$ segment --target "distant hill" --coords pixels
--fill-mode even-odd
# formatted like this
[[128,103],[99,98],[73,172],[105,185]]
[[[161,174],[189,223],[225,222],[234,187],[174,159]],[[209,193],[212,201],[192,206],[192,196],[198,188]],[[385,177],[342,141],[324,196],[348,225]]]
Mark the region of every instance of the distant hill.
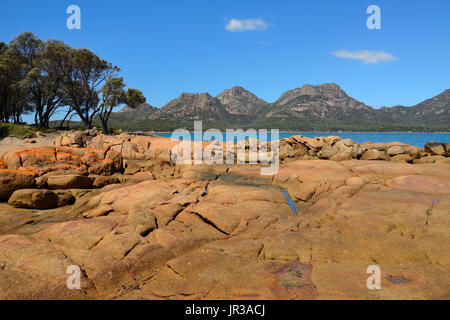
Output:
[[135,108],[126,107],[117,112],[112,115],[114,116],[124,118],[146,118],[151,115],[158,111],[159,109],[150,105],[146,103],[143,104]]
[[336,84],[323,84],[318,86],[304,85],[303,87],[288,91],[272,104],[269,109],[264,118],[265,122],[272,123],[284,123],[283,127],[294,128],[297,123],[305,125],[311,128],[310,124],[315,123],[324,123],[326,128],[333,124],[350,125],[356,121],[369,121],[375,117],[376,110],[350,97]]
[[381,114],[383,119],[404,125],[423,126],[430,126],[444,129],[442,130],[450,131],[450,88],[440,94],[430,99],[428,99],[414,106],[409,107],[401,106],[397,106],[389,108],[384,107],[379,110],[379,114]]
[[268,103],[241,87],[234,87],[224,91],[215,97],[207,93],[184,93],[164,106],[158,109],[146,104],[135,109],[125,108],[113,114],[112,119],[112,127],[130,130],[161,131],[172,130],[182,127],[192,129],[194,120],[204,120],[204,129],[213,127],[218,129],[231,128],[277,128],[281,130],[304,131],[450,131],[450,89],[436,96],[412,107],[398,106],[387,108],[375,109],[347,95],[345,91],[336,84],[332,83],[317,85],[308,85],[285,92],[275,103]]
[[226,121],[229,115],[224,106],[218,98],[213,97],[207,93],[182,93],[179,97],[171,101],[160,109],[159,111],[149,117],[151,119],[164,118],[168,119],[179,118],[185,120]]
[[262,116],[261,112],[269,105],[269,103],[257,97],[257,96],[241,87],[234,87],[224,91],[218,95],[217,94],[217,98],[224,106],[226,111],[230,114],[240,116]]

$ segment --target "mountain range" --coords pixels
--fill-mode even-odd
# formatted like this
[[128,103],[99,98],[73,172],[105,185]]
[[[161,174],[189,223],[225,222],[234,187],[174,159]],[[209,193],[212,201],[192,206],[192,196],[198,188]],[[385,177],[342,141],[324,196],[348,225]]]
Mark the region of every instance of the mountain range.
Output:
[[440,94],[416,105],[408,107],[404,106],[384,107],[376,109],[347,95],[337,84],[329,83],[318,85],[307,85],[285,92],[279,99],[272,103],[267,102],[241,87],[234,87],[224,91],[215,97],[207,93],[183,93],[177,98],[168,103],[160,109],[144,104],[134,109],[127,107],[113,114],[110,122],[112,127],[128,130],[159,131],[168,131],[183,127],[187,129],[192,129],[194,120],[204,120],[204,128],[216,128],[222,130],[226,128],[274,128],[291,131],[450,131],[450,90],[446,90]]

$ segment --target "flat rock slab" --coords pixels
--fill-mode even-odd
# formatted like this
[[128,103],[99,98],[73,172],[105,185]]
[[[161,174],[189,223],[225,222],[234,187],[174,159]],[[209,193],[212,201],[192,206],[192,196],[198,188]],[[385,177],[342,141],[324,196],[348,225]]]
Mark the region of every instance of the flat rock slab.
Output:
[[48,190],[32,189],[22,189],[14,192],[8,201],[12,206],[16,207],[32,209],[52,209],[58,207],[59,198],[57,194],[53,192]]
[[[447,299],[450,291],[450,222],[449,165],[442,163],[416,165],[398,162],[352,160],[339,162],[323,160],[311,161],[300,160],[283,164],[276,176],[259,180],[257,173],[261,166],[249,167],[182,167],[174,169],[175,178],[148,180],[137,179],[126,185],[110,185],[100,189],[78,191],[75,205],[47,211],[19,209],[0,204],[0,276],[1,298],[27,298],[162,299]],[[65,269],[70,263],[83,269],[82,291],[75,293],[67,289]],[[367,267],[375,264],[382,268],[381,290],[372,291],[367,288]],[[282,193],[283,188],[293,193],[298,214],[294,216]],[[152,147],[143,139],[133,143],[144,152],[159,152],[157,143]],[[379,145],[380,149],[392,148],[390,154],[398,153],[394,145]],[[150,173],[135,178],[151,179]],[[36,191],[24,192],[25,199]],[[239,179],[219,179],[225,175]],[[130,157],[139,153],[129,149]],[[103,140],[101,145],[115,142]],[[311,146],[317,142],[304,140]]]
[[47,178],[47,184],[50,189],[80,189],[92,187],[93,183],[91,178],[86,176],[78,175],[54,175]]
[[413,191],[423,192],[435,194],[450,194],[450,181],[443,181],[443,180],[420,176],[402,176],[390,180],[386,182],[388,186],[401,189]]

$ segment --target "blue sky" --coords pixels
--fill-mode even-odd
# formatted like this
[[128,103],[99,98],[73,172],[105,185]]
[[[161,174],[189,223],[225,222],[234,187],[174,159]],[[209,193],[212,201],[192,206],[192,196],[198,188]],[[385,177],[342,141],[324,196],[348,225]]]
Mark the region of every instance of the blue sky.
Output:
[[[284,91],[308,84],[336,82],[350,95],[372,106],[413,105],[450,88],[450,0],[419,1],[409,0],[383,1],[379,0],[313,1],[213,0],[203,1],[150,1],[138,0],[116,1],[97,0],[93,1],[61,0],[0,0],[0,41],[8,42],[16,35],[25,31],[32,31],[42,39],[59,39],[74,47],[85,47],[120,67],[127,84],[143,91],[151,105],[160,107],[183,92],[208,92],[214,95],[235,85],[242,86],[269,102],[275,101]],[[395,60],[370,63],[336,56],[331,53],[338,51],[347,55],[358,56],[360,50],[379,51]],[[74,3],[81,8],[82,30],[68,30],[66,26],[66,8]],[[382,30],[369,30],[366,25],[368,5],[377,4],[381,10]],[[238,27],[253,29],[236,33]],[[233,18],[233,23],[227,28]]]

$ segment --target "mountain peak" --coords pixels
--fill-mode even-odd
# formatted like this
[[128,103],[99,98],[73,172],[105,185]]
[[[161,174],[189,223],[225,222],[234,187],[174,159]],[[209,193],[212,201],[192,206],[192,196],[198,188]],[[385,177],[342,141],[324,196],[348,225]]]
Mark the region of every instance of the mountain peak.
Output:
[[273,105],[273,107],[265,118],[293,119],[297,118],[308,119],[328,119],[335,122],[345,116],[349,119],[355,119],[357,114],[361,114],[368,120],[373,114],[373,109],[357,100],[349,97],[341,87],[334,83],[324,83],[326,84],[314,85],[306,84],[301,87],[285,92]]
[[[128,118],[131,122],[139,119],[179,121],[183,123],[187,121],[200,120],[236,128],[241,126],[254,125],[258,127],[303,130],[358,130],[377,130],[381,128],[392,130],[441,130],[448,131],[450,120],[450,89],[445,90],[439,94],[411,107],[399,106],[374,109],[348,95],[340,86],[334,83],[327,83],[316,85],[306,84],[301,87],[286,92],[275,102],[270,104],[240,86],[235,86],[222,92],[215,97],[207,93],[184,93],[161,108],[157,109],[145,104],[135,109],[126,108],[112,115],[112,119],[121,125]],[[151,123],[157,127],[161,121],[156,121]]]
[[225,113],[224,109],[220,101],[216,98],[207,93],[185,93],[187,92],[181,94],[178,98],[174,99],[161,108],[159,112],[155,116],[155,118],[159,116],[178,118],[183,118],[187,120],[212,120],[224,118]]
[[207,99],[214,98],[208,93],[196,93],[184,92],[176,99],[181,99],[179,100],[186,99],[196,99],[200,98]]
[[437,95],[418,104],[417,106],[422,106],[429,110],[424,111],[432,112],[437,113],[435,112],[440,112],[440,110],[444,110],[441,108],[446,108],[450,107],[450,89],[446,89],[448,90],[445,90],[441,93]]
[[320,95],[328,97],[344,97],[348,95],[345,92],[341,87],[334,83],[324,83],[326,84],[314,85],[305,84],[299,91],[302,95],[309,95],[313,96]]
[[304,88],[319,88],[333,90],[342,90],[340,86],[335,83],[323,83],[325,84],[313,85],[309,84],[305,84],[301,87]]
[[235,86],[230,89],[225,90],[216,96],[218,97],[218,98],[226,95],[239,96],[250,96],[255,97],[257,96],[244,88],[240,86]]
[[250,92],[242,87],[238,86],[235,86],[230,89],[224,91],[228,91],[233,95],[239,96]]
[[235,86],[232,88],[224,91],[217,95],[217,99],[223,104],[227,112],[233,115],[248,115],[257,113],[265,106],[269,104],[267,102],[259,98],[254,94],[239,86]]
[[349,98],[345,91],[338,85],[334,83],[326,83],[324,84],[316,85],[306,84],[299,88],[294,89],[286,92],[274,103],[277,104],[285,104],[301,96],[310,96],[312,97],[317,96],[325,98],[334,100],[339,99],[345,99]]
[[235,92],[239,94],[239,92],[243,91],[247,91],[242,87],[240,86],[235,86],[231,89],[234,93]]

